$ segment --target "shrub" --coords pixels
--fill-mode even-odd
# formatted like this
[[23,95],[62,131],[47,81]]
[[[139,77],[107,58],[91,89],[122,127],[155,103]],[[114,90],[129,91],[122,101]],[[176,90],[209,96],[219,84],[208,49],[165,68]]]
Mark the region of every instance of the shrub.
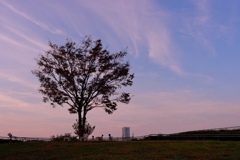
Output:
[[69,137],[71,141],[77,141],[77,139],[78,141],[77,136],[72,136],[71,133],[64,133],[66,134],[61,135],[63,134],[59,135],[54,136],[56,135],[51,136],[51,141],[64,141],[65,136],[66,137]]

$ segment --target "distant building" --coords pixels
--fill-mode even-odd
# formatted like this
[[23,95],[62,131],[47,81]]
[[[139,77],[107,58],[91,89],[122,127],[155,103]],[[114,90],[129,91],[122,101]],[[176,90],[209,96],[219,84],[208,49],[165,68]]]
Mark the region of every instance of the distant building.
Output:
[[123,139],[128,140],[130,140],[130,127],[123,127],[122,130],[122,135]]

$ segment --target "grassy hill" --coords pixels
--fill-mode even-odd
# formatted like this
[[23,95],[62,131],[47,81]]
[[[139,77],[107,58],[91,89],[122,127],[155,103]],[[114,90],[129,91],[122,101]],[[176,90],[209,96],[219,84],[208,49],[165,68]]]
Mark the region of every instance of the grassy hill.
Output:
[[178,134],[240,134],[240,129],[227,130],[223,130],[224,129],[220,130],[206,130],[192,131],[182,132]]
[[208,130],[190,131],[184,132],[172,134],[153,134],[144,137],[144,140],[214,140],[233,141],[240,141],[240,129],[225,130],[223,129],[221,130]]

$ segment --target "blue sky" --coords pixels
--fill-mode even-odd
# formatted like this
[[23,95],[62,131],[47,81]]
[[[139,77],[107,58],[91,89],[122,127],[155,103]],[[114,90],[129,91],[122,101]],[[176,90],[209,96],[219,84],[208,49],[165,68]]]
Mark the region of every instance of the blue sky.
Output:
[[31,70],[37,67],[34,58],[48,49],[48,41],[61,45],[69,38],[80,43],[85,35],[90,35],[95,39],[101,39],[104,44],[112,53],[128,48],[129,55],[127,57],[131,64],[131,71],[135,73],[134,86],[125,89],[135,95],[129,105],[119,104],[118,110],[111,115],[106,114],[102,109],[96,109],[89,113],[88,120],[92,125],[96,125],[95,136],[112,134],[112,136],[121,136],[121,128],[125,126],[130,127],[135,136],[160,133],[172,133],[190,130],[235,126],[239,126],[240,118],[240,87],[239,83],[240,77],[240,52],[240,2],[236,0],[171,0],[123,0],[119,1],[103,0],[91,0],[87,1],[79,0],[66,1],[62,0],[42,1],[38,0],[34,1],[0,0],[0,7],[0,86],[0,135],[5,136],[10,132],[17,136],[31,136],[46,137],[67,132],[73,132],[71,125],[75,122],[77,115],[68,114],[67,106],[54,108],[42,102],[42,95],[37,92],[39,81],[31,74]]

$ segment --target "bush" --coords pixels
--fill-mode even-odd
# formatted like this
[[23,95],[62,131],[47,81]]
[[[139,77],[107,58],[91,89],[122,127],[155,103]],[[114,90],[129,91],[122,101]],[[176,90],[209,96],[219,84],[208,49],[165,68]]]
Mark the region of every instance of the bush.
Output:
[[51,136],[51,141],[64,141],[65,136],[66,137],[69,137],[70,139],[70,141],[77,141],[77,139],[78,141],[77,136],[72,136],[71,133],[66,133],[62,135],[61,133],[61,135]]

